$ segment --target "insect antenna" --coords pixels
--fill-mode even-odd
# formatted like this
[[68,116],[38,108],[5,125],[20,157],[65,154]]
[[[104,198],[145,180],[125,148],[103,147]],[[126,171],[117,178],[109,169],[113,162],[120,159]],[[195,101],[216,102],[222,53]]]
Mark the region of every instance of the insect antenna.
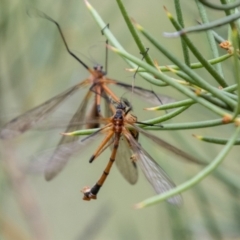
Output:
[[[106,39],[106,43],[105,54],[105,74],[107,74],[108,68],[108,46],[107,48],[108,43],[108,39]],[[109,29],[110,28],[110,24],[108,23],[101,31],[102,35],[106,35],[104,33],[104,31],[107,27]]]
[[59,32],[65,46],[68,53],[74,58],[84,67],[89,71],[91,72],[91,69],[79,58],[70,50],[67,43],[61,28],[58,22],[53,19],[43,12],[37,9],[29,9],[27,12],[30,17],[35,16],[35,17],[39,17],[50,21],[51,22],[55,24]]

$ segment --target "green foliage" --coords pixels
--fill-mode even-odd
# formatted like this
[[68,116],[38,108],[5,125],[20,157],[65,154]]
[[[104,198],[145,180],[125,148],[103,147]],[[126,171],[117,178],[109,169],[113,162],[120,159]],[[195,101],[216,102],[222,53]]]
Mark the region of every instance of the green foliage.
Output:
[[[146,123],[159,124],[163,126],[141,126],[147,130],[151,130],[206,162],[206,167],[168,160],[169,156],[154,148],[146,141],[140,140],[142,144],[177,183],[177,187],[169,192],[149,198],[134,206],[138,208],[155,205],[151,208],[135,211],[129,211],[129,206],[152,194],[143,180],[137,186],[132,188],[124,184],[117,172],[111,172],[108,182],[97,202],[81,202],[78,190],[80,185],[96,180],[103,166],[96,163],[95,168],[87,163],[87,157],[68,169],[53,183],[46,183],[20,170],[27,164],[30,155],[53,145],[59,133],[50,131],[30,133],[10,143],[3,143],[1,151],[0,192],[1,199],[0,214],[0,238],[13,240],[16,235],[21,239],[43,239],[214,239],[229,239],[239,237],[239,176],[238,151],[232,147],[239,144],[240,119],[239,32],[239,1],[220,1],[214,4],[210,0],[180,1],[162,1],[151,8],[149,1],[131,1],[124,3],[120,0],[104,2],[86,3],[86,9],[83,3],[59,1],[35,1],[34,6],[59,21],[64,30],[70,48],[78,53],[100,39],[104,41],[99,32],[104,28],[104,35],[109,41],[109,49],[121,56],[130,67],[130,74],[121,70],[127,67],[116,54],[111,54],[110,75],[117,79],[125,78],[126,83],[133,79],[127,77],[137,71],[137,84],[171,96],[176,102],[157,106],[148,106],[144,103],[137,103],[135,114]],[[86,77],[76,62],[67,55],[57,31],[50,24],[39,19],[27,17],[26,10],[32,2],[25,1],[19,3],[12,1],[2,1],[0,34],[1,44],[0,86],[1,96],[0,103],[2,115],[1,123],[6,123],[5,116],[17,109],[15,116],[37,105],[78,80]],[[184,206],[179,209],[161,202],[179,193],[183,194]],[[159,9],[163,5],[170,9],[175,8],[175,15],[165,8],[166,16],[160,16]],[[79,130],[77,134],[88,135],[97,129]],[[218,43],[228,40],[225,45],[225,50],[220,50]],[[100,29],[91,21],[87,9],[92,15]],[[94,52],[95,60],[104,54]],[[197,13],[201,20],[199,24],[195,24]],[[149,112],[141,112],[144,106]],[[101,157],[109,158],[109,152]],[[169,33],[172,26],[176,32]],[[110,22],[110,29],[104,27]],[[146,81],[138,80],[139,75]],[[146,9],[150,9],[150,17]],[[146,48],[151,49],[145,54]],[[85,55],[90,56],[86,49]],[[143,61],[141,53],[145,56]]]

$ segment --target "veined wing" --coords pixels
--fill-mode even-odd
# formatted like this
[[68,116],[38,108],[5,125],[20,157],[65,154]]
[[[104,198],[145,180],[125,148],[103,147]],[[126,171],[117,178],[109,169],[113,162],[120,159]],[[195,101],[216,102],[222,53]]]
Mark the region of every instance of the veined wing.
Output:
[[196,158],[187,153],[172,145],[168,143],[160,138],[153,135],[140,128],[135,125],[134,124],[134,128],[139,132],[145,136],[149,139],[150,139],[158,145],[162,147],[170,152],[174,153],[175,155],[179,156],[188,161],[203,165],[205,165],[204,163],[200,161]]
[[[67,143],[59,145],[56,147],[45,151],[34,157],[33,158],[29,165],[27,170],[32,173],[45,173],[46,175],[46,171],[47,171],[53,175],[56,176],[63,168],[69,162],[70,158],[74,156],[79,152],[79,156],[84,153],[84,149],[85,151],[91,144],[94,141],[100,137],[102,137],[102,130],[98,130],[98,131],[82,139],[78,139],[75,141],[71,141]],[[68,136],[68,138],[73,138],[72,136]],[[52,158],[54,155],[54,161]]]
[[[131,85],[114,80],[116,81],[116,85],[125,89],[130,92],[131,92],[150,104],[154,105],[163,104],[174,102],[176,101],[176,100],[168,96],[160,94],[156,94],[155,92],[151,90],[145,89],[141,87],[136,86],[132,87],[132,85]],[[111,80],[110,78],[109,80]]]
[[[45,173],[45,178],[48,182],[52,179],[64,168],[72,154],[72,152],[68,150],[70,149],[68,148],[63,146],[61,149],[61,147],[57,147],[55,152],[53,154],[49,159],[49,161],[46,166]],[[65,132],[71,132],[82,129],[85,123],[84,119],[86,115],[86,111],[89,100],[92,94],[92,92],[88,91],[82,102],[74,115],[69,123],[68,127],[66,128]],[[67,136],[63,135],[58,145],[58,146],[63,145],[68,146],[67,144],[77,141],[78,141],[79,137],[77,136]],[[78,122],[80,123],[78,124],[74,124]],[[64,155],[64,160],[63,158]]]
[[[132,155],[132,151],[126,139],[122,134],[119,140],[119,145],[118,150],[116,154],[115,162],[118,169],[122,175],[130,184],[134,184],[136,183],[138,179],[138,175],[137,166],[131,159]],[[114,114],[113,113],[111,109],[111,103],[106,98],[105,100],[105,117],[110,117]],[[113,149],[113,145],[110,145],[111,150]]]
[[86,126],[85,128],[88,129],[95,128],[99,128],[100,126],[101,121],[100,120],[100,114],[99,114],[96,101],[93,101],[93,103],[91,107],[86,116],[85,120]]
[[[119,143],[118,152],[117,150],[115,162],[118,169],[122,175],[130,184],[134,184],[136,183],[138,179],[138,175],[137,166],[135,162],[133,161],[132,160],[133,153],[129,144],[125,137],[122,135],[120,138]],[[111,149],[113,148],[111,144]]]
[[[127,138],[130,143],[134,153],[134,158],[139,165],[145,176],[156,192],[158,194],[160,194],[168,191],[174,188],[175,188],[175,184],[173,182],[164,171],[154,160],[141,146],[132,136],[129,131],[125,129],[124,132],[125,137]],[[179,205],[182,203],[182,199],[180,195],[179,195],[172,197],[167,200],[170,203],[175,205]]]
[[88,79],[78,84],[59,94],[40,105],[15,118],[9,122],[4,125],[0,131],[0,138],[3,139],[10,139],[15,137],[34,127],[36,124],[41,122],[42,121],[51,113],[66,99],[73,94],[80,88],[84,86],[88,83]]

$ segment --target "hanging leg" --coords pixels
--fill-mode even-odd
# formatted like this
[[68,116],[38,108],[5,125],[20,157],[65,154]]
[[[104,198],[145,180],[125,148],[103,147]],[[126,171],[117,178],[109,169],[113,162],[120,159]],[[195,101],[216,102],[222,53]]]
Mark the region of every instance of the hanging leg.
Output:
[[102,175],[95,185],[92,188],[86,187],[81,191],[85,194],[84,195],[83,200],[90,201],[91,199],[95,199],[97,198],[97,194],[104,183],[108,175],[115,160],[116,155],[119,143],[120,135],[121,134],[116,135],[115,133],[114,145],[109,161]]

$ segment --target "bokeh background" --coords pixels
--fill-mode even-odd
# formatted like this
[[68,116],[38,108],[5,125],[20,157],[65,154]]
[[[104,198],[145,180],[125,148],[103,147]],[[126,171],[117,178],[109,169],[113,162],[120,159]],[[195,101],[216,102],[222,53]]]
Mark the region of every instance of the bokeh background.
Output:
[[[239,185],[239,170],[237,146],[231,152],[220,167],[210,176],[193,188],[182,194],[185,203],[179,208],[163,203],[141,210],[135,210],[133,205],[155,194],[141,172],[138,183],[131,187],[122,177],[114,166],[96,201],[84,202],[80,190],[87,185],[93,185],[99,177],[108,160],[110,151],[106,150],[93,164],[89,165],[88,160],[98,143],[89,146],[88,151],[74,157],[62,173],[50,182],[46,182],[42,174],[27,174],[22,170],[32,159],[43,151],[56,145],[64,128],[49,128],[45,125],[22,135],[11,141],[1,142],[0,183],[0,239],[35,239],[68,240],[92,239],[97,240],[128,239],[134,240],[153,239],[239,239],[240,232]],[[88,72],[67,53],[57,30],[53,24],[43,19],[29,17],[26,10],[33,8],[39,9],[60,23],[69,46],[72,50],[91,67],[94,63],[105,64],[105,40],[82,0],[58,1],[35,0],[31,1],[2,0],[0,10],[0,121],[1,125],[88,77]],[[182,58],[180,39],[167,39],[162,36],[163,31],[169,32],[174,30],[167,18],[163,9],[164,4],[174,15],[173,1],[138,1],[123,1],[130,16],[140,23],[178,57]],[[192,134],[211,135],[218,137],[229,137],[234,130],[233,126],[220,127],[182,131],[159,131],[154,134],[160,137],[205,161],[211,162],[223,147],[200,142],[192,137]],[[177,185],[189,179],[200,171],[202,167],[179,160],[174,156],[155,146],[142,137],[140,141],[144,147],[168,173]],[[131,53],[140,57],[139,52],[127,28],[115,1],[106,0],[102,1],[92,0],[91,3],[105,21],[110,24],[111,30],[122,45]],[[133,82],[133,75],[125,70],[128,65],[118,56],[110,52],[108,66],[108,76],[129,83]],[[56,127],[61,121],[65,122],[79,105],[84,94],[84,89],[67,101],[57,112],[55,117],[50,121],[56,121]],[[217,118],[214,114],[198,106],[195,106],[169,122],[190,122]],[[145,113],[142,109],[150,104],[122,90],[117,90],[117,95],[131,98],[138,120],[144,120],[164,114],[164,112]],[[195,20],[200,18],[194,1],[182,1],[184,17],[187,26],[196,24]],[[137,76],[134,84],[156,91],[160,94],[165,94],[179,100],[185,97],[169,87],[156,88]],[[192,34],[191,38],[197,45],[206,58],[210,59],[211,57],[205,34]],[[149,47],[151,56],[161,65],[172,64],[143,38],[144,44]],[[229,83],[233,83],[231,72],[231,62],[229,59],[223,66],[225,76]],[[196,70],[208,81],[215,84],[212,78],[203,70]],[[210,19],[215,19],[224,15],[218,12],[211,12]],[[223,37],[227,37],[227,29],[223,27],[217,30]]]

